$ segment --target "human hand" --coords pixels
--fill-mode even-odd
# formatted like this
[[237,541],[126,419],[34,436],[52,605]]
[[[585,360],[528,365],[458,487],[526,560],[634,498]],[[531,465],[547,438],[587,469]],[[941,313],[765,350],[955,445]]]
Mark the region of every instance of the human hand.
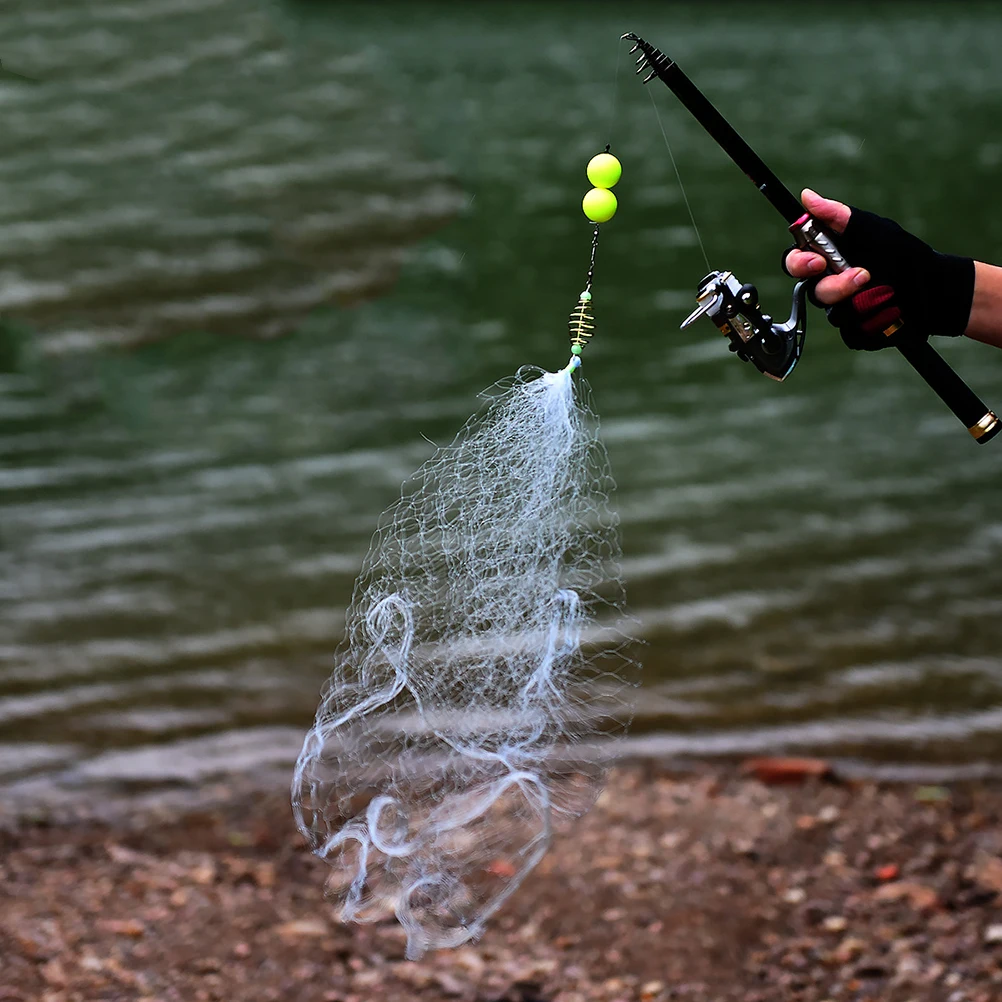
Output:
[[[813,291],[814,298],[821,304],[832,305],[850,297],[870,281],[870,273],[864,268],[854,267],[840,274],[827,275],[818,281]],[[852,213],[851,208],[846,204],[822,197],[811,189],[805,187],[800,197],[806,210],[835,235],[844,233]],[[784,268],[794,278],[814,278],[823,274],[828,265],[826,259],[818,253],[792,248],[784,258]]]
[[[814,291],[815,301],[828,306],[828,320],[838,328],[848,348],[872,350],[925,340],[930,334],[957,336],[964,333],[971,315],[975,272],[973,259],[940,253],[890,220],[821,196],[807,188],[802,195],[803,206],[836,237],[840,251],[856,266],[843,273],[821,277]],[[793,249],[784,257],[784,266],[793,277],[808,278],[822,275],[828,264],[820,254]]]

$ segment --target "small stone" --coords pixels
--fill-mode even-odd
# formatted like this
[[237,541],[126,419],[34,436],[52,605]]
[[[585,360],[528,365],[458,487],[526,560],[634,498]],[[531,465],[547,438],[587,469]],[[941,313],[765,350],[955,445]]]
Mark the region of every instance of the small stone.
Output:
[[437,971],[432,977],[435,982],[442,990],[443,994],[450,995],[454,997],[466,994],[467,985],[458,978],[446,971]]
[[63,966],[59,959],[52,959],[43,965],[41,969],[42,976],[48,985],[59,988],[64,987],[69,983],[67,975]]
[[191,871],[191,877],[194,882],[201,885],[208,885],[214,883],[216,876],[216,868],[210,861],[195,867]]
[[27,933],[19,932],[15,932],[14,937],[23,955],[34,961],[46,960],[54,951],[47,949],[43,941],[38,938]]
[[840,963],[846,963],[855,959],[863,953],[867,946],[866,942],[856,937],[846,937],[839,945],[836,950],[834,955],[836,960]]
[[455,950],[452,956],[453,965],[462,969],[475,980],[479,980],[482,976],[486,966],[484,961],[476,950],[467,947]]
[[487,872],[495,876],[506,878],[514,877],[518,871],[515,865],[506,859],[498,858],[489,862],[485,868]]
[[924,885],[909,881],[896,881],[882,885],[874,893],[874,898],[879,901],[897,901],[905,898],[913,908],[920,911],[933,910],[939,903],[938,895],[935,890]]
[[270,888],[274,886],[276,882],[276,873],[274,864],[270,862],[262,862],[255,865],[253,872],[253,878],[255,883],[262,888]]
[[293,938],[326,936],[329,930],[326,923],[316,919],[304,919],[291,921],[277,925],[274,930],[279,936]]
[[116,920],[107,919],[98,921],[97,925],[99,929],[117,935],[122,935],[137,938],[143,936],[145,929],[143,923],[135,919],[121,920]]
[[860,963],[855,972],[856,976],[859,978],[870,980],[884,977],[887,973],[887,968],[879,959],[871,958]]
[[782,899],[789,904],[798,904],[804,901],[806,897],[806,893],[804,889],[799,887],[795,887],[787,890],[782,894]]
[[981,886],[1002,894],[1002,860],[997,856],[980,849],[975,854],[974,862],[970,868],[970,874]]
[[984,934],[984,943],[993,944],[1002,942],[1002,924],[998,923],[994,923],[986,927]]
[[833,915],[825,918],[822,923],[825,930],[831,932],[842,932],[848,927],[848,921],[844,916],[838,915]]

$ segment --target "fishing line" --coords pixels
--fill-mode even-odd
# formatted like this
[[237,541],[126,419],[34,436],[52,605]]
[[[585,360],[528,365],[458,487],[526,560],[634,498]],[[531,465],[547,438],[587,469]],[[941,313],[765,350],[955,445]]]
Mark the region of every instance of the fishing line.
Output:
[[611,118],[608,132],[609,138],[608,146],[610,147],[614,145],[616,125],[618,121],[619,97],[619,82],[623,45],[621,39],[617,47],[617,58],[615,75],[614,80],[614,94],[612,106]]
[[648,90],[656,118],[667,148],[672,165],[695,233],[706,265],[707,272],[712,271],[699,229],[696,222],[687,193],[681,178],[673,152],[660,116],[653,93]]

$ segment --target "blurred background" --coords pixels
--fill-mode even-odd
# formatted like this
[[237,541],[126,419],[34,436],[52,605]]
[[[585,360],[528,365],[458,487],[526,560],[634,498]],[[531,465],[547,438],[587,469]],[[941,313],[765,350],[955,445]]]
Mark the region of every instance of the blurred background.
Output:
[[[786,315],[790,283],[776,266],[788,237],[777,215],[661,85],[640,86],[619,35],[633,29],[672,54],[791,188],[811,187],[894,217],[941,249],[1002,262],[1001,11],[992,3],[747,4],[375,3],[220,0],[7,0],[0,11],[0,61],[0,92],[0,786],[8,796],[86,789],[147,789],[290,764],[312,718],[368,537],[405,476],[461,427],[483,387],[529,362],[553,369],[567,360],[566,323],[587,267],[590,229],[580,211],[586,161],[609,142],[624,164],[618,217],[604,228],[594,285],[598,335],[585,363],[617,481],[628,591],[646,690],[630,738],[635,750],[673,757],[784,751],[823,754],[870,772],[936,775],[992,772],[1002,761],[1002,444],[979,448],[896,353],[851,354],[814,310],[803,362],[782,386],[735,360],[709,321],[679,332],[706,268],[650,100],[654,96],[711,263],[755,282],[770,313]],[[1002,352],[963,340],[937,345],[991,406],[1002,407]]]

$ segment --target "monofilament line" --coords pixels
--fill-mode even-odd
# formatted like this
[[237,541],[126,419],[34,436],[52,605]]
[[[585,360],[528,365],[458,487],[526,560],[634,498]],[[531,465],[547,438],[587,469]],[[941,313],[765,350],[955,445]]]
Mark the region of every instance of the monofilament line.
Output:
[[613,146],[615,135],[615,128],[618,121],[619,93],[619,82],[621,61],[623,45],[621,39],[617,46],[617,58],[615,75],[614,80],[614,92],[610,122],[608,133],[609,137],[609,147]]
[[656,118],[667,148],[669,155],[684,201],[687,210],[705,262],[707,273],[713,270],[710,265],[699,229],[696,223],[689,199],[680,175],[674,155],[659,113],[653,92],[648,90]]

